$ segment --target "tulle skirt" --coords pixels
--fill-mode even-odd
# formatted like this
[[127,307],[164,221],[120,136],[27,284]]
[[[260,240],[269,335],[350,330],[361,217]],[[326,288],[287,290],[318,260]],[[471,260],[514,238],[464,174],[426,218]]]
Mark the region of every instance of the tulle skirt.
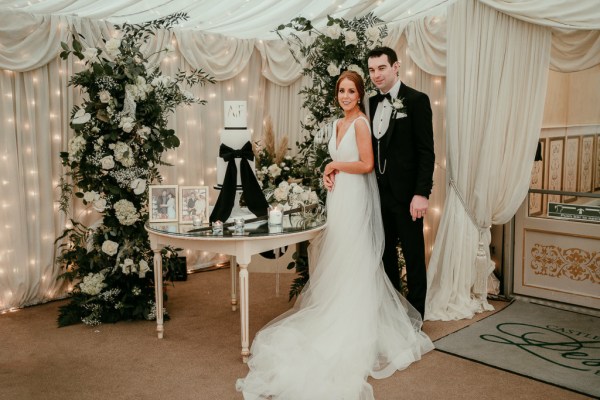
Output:
[[372,388],[366,377],[384,378],[420,359],[422,354],[433,349],[433,344],[421,330],[422,322],[418,312],[393,288],[382,267],[383,233],[376,183],[373,174],[355,175],[341,173],[336,176],[336,186],[327,198],[328,225],[325,231],[310,244],[311,278],[292,309],[272,321],[258,332],[252,344],[248,375],[236,383],[237,391],[242,391],[245,399],[312,400],[374,400]]

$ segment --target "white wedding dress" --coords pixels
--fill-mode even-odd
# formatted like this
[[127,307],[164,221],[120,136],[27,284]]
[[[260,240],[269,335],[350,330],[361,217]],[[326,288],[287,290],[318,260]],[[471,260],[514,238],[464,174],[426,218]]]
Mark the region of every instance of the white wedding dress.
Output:
[[[433,349],[433,344],[421,330],[422,321],[418,313],[394,288],[385,274],[381,260],[384,243],[384,238],[377,184],[374,173],[364,174],[351,174],[340,172],[335,176],[335,186],[327,198],[327,229],[309,246],[311,273],[309,282],[291,310],[283,314],[261,329],[254,339],[248,364],[250,370],[246,378],[237,380],[237,390],[242,391],[245,399],[312,400],[371,400],[375,397],[366,377],[384,378],[420,359],[423,354]],[[359,157],[353,122],[336,149],[335,133],[328,144],[332,160],[358,161]],[[332,132],[336,132],[336,120]]]

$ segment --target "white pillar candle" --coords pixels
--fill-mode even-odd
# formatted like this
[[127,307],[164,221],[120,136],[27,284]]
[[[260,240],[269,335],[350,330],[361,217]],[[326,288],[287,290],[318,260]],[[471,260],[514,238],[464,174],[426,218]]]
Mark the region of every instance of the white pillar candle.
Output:
[[283,221],[283,212],[280,207],[277,207],[269,209],[268,221],[269,225],[282,225]]

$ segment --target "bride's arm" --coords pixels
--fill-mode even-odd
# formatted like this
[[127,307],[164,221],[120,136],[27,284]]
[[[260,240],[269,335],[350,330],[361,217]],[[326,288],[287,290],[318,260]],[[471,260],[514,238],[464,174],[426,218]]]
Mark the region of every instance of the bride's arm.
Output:
[[351,162],[333,161],[326,166],[324,174],[328,176],[331,172],[338,171],[354,174],[363,174],[371,172],[374,167],[374,159],[371,140],[371,135],[367,123],[364,119],[360,119],[355,122],[355,133],[357,145],[359,153],[359,161]]

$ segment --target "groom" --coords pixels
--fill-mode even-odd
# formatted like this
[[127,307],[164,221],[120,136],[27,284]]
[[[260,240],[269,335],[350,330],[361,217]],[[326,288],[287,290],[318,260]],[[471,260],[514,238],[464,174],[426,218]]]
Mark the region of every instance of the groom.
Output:
[[423,317],[427,290],[423,220],[428,208],[428,198],[431,192],[435,160],[432,121],[432,113],[428,96],[405,85],[398,78],[398,60],[395,51],[388,47],[379,47],[370,51],[367,57],[370,78],[381,93],[369,99],[369,111],[372,129],[372,139],[376,173],[380,194],[385,236],[385,247],[383,257],[383,262],[386,273],[396,289],[400,290],[400,274],[396,247],[400,243],[406,264],[408,293],[407,299]]

